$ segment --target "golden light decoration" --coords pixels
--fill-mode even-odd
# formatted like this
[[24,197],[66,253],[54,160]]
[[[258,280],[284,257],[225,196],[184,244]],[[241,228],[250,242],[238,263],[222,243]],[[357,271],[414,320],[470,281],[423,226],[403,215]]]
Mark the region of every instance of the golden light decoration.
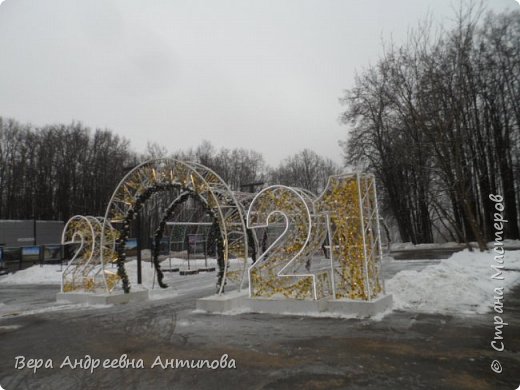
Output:
[[[98,288],[106,289],[107,283],[104,272],[102,272],[104,268],[101,259],[101,249],[102,219],[90,216],[81,216],[77,215],[69,219],[64,228],[61,241],[62,245],[72,245],[74,253],[62,273],[62,292],[68,292],[80,290],[87,291],[94,291]],[[114,242],[115,232],[111,229],[111,225],[107,225],[105,241],[106,242],[105,253],[107,258],[114,253]]]
[[[247,236],[245,224],[245,214],[242,206],[236,199],[233,193],[224,181],[212,170],[198,163],[181,161],[173,159],[158,159],[148,161],[139,165],[133,169],[124,177],[116,188],[109,202],[105,215],[105,224],[112,223],[117,230],[123,231],[122,225],[127,222],[139,212],[142,204],[156,191],[174,187],[191,191],[199,196],[212,212],[217,220],[220,231],[220,237],[224,245],[223,255],[224,267],[220,290],[220,294],[225,284],[228,272],[233,272],[232,276],[241,275],[231,281],[238,280],[239,288],[243,285],[245,278],[248,250]],[[118,272],[125,292],[129,292],[130,286],[125,269],[125,258],[122,250],[114,255],[103,250],[101,254],[104,261],[112,261],[113,257],[118,266]],[[242,262],[231,267],[229,258],[241,258]],[[120,234],[117,238],[124,244],[125,236]],[[103,237],[100,245],[105,246]]]
[[[384,288],[380,274],[381,249],[376,190],[373,175],[357,173],[330,177],[325,191],[317,198],[301,190],[284,186],[272,186],[265,189],[256,196],[250,206],[247,217],[248,228],[258,228],[276,224],[286,225],[285,232],[272,244],[249,270],[250,294],[251,298],[270,298],[281,297],[297,299],[320,299],[331,295],[334,299],[373,300],[383,292]],[[323,243],[327,232],[329,237],[330,266],[326,269],[304,270],[304,264],[313,260],[315,254]]]
[[316,202],[318,211],[328,214],[329,222],[330,252],[333,262],[333,284],[336,299],[346,298],[357,300],[371,300],[377,297],[384,289],[380,273],[381,247],[379,227],[379,220],[375,182],[372,174],[353,174],[330,177],[327,188]]
[[247,216],[247,227],[254,229],[274,224],[285,225],[285,230],[258,259],[249,269],[250,296],[267,298],[280,297],[299,299],[318,299],[324,296],[325,284],[317,282],[317,275],[305,269],[306,263],[312,255],[321,245],[326,233],[323,224],[313,224],[312,213],[314,209],[311,196],[302,190],[285,186],[275,185],[262,190],[251,202]]
[[[224,270],[220,284],[220,294],[227,280],[237,283],[240,290],[248,270],[250,296],[256,298],[319,299],[330,296],[336,299],[372,300],[385,291],[380,272],[381,246],[376,189],[373,174],[350,174],[330,177],[325,191],[317,198],[305,190],[283,186],[271,186],[261,191],[250,201],[239,202],[235,194],[216,173],[200,164],[169,159],[159,159],[146,162],[134,168],[121,181],[113,194],[103,218],[76,216],[67,222],[62,237],[62,244],[75,244],[79,248],[63,273],[62,292],[79,290],[94,291],[100,287],[111,292],[120,282],[126,293],[130,288],[125,269],[124,245],[115,250],[116,240],[124,244],[127,237],[129,222],[139,211],[143,203],[155,192],[174,187],[195,192],[213,213],[220,229],[219,239],[223,245]],[[286,227],[283,232],[251,267],[247,268],[248,246],[246,224],[252,229],[274,225]],[[328,233],[330,258],[329,266],[324,268],[306,268],[313,262]],[[117,273],[106,270],[105,265],[116,262],[118,269]],[[232,268],[230,258],[243,259]],[[253,233],[254,245],[259,241]],[[247,216],[243,209],[249,205]]]

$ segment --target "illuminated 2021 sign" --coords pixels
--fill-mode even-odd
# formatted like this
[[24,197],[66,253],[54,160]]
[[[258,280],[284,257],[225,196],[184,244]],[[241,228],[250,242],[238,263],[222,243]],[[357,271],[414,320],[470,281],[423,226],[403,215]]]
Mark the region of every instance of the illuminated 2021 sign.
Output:
[[[197,196],[213,217],[220,233],[217,238],[221,246],[223,266],[219,275],[219,294],[227,282],[238,281],[239,289],[248,278],[250,297],[258,298],[318,299],[329,296],[339,299],[373,300],[384,290],[379,270],[381,254],[376,193],[374,176],[365,174],[351,174],[330,177],[326,190],[318,197],[305,190],[283,186],[271,186],[258,193],[253,199],[246,200],[231,190],[215,172],[200,164],[170,159],[149,160],[134,168],[124,177],[116,188],[108,205],[104,219],[77,216],[66,225],[63,242],[76,242],[80,248],[64,272],[63,292],[81,289],[89,291],[101,288],[111,292],[115,283],[121,284],[124,291],[129,293],[130,285],[125,269],[125,242],[128,237],[130,221],[139,213],[144,203],[156,192],[177,189]],[[283,232],[261,255],[253,265],[248,264],[251,231],[273,225],[283,226]],[[105,268],[107,264],[117,263],[117,275]],[[328,258],[316,256],[320,249],[328,251]],[[155,264],[158,275],[162,275],[158,260]],[[231,258],[243,259],[232,264]]]

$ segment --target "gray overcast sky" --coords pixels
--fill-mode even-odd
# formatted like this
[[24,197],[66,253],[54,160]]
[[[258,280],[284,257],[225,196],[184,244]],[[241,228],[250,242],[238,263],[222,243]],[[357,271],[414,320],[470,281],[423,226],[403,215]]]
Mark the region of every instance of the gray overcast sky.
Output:
[[[337,120],[343,108],[338,100],[346,89],[353,85],[355,71],[376,60],[381,52],[381,40],[392,38],[397,44],[405,39],[408,30],[430,11],[436,22],[449,21],[458,2],[453,0],[341,0],[272,0],[137,1],[133,0],[0,0],[0,115],[36,125],[67,123],[77,120],[91,127],[109,128],[131,140],[133,150],[144,151],[147,140],[164,145],[171,151],[198,145],[205,138],[217,146],[252,148],[262,153],[271,166],[289,155],[308,147],[341,163],[341,152],[337,141],[345,138],[346,130]],[[486,8],[498,11],[519,6],[514,0],[484,0]]]

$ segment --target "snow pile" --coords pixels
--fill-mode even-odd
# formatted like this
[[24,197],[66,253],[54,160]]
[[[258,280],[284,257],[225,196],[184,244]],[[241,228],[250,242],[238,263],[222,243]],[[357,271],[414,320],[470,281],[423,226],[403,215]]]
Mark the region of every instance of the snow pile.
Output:
[[61,284],[61,269],[60,265],[46,265],[42,266],[38,265],[34,265],[29,268],[5,275],[0,277],[0,283],[3,284]]
[[[45,264],[43,267],[39,265],[34,265],[26,269],[5,275],[0,276],[0,284],[61,284],[61,270],[66,268],[65,263],[62,268],[58,265]],[[142,276],[143,286],[151,289],[154,284],[154,268],[150,262],[142,261]],[[186,259],[174,258],[170,260],[164,260],[161,264],[161,269],[168,269],[171,263],[171,267],[178,267],[182,270],[188,268],[188,262]],[[137,280],[137,261],[134,259],[125,262],[125,269],[132,284]],[[205,259],[192,259],[189,266],[193,269],[201,267],[205,267],[206,263]],[[217,261],[213,258],[207,258],[207,266],[217,267]],[[230,265],[238,265],[242,263],[242,259],[230,259]],[[112,272],[117,272],[117,267],[114,265],[108,265],[105,269]],[[155,288],[158,288],[157,283],[155,280]],[[251,259],[249,259],[247,264],[251,264]]]
[[[43,267],[39,265],[34,265],[29,268],[5,275],[6,276],[0,276],[0,284],[61,284],[61,278],[62,274],[61,270],[65,268],[65,264],[62,269],[60,265],[44,265]],[[151,288],[154,280],[154,268],[150,266],[150,263],[144,262],[142,264],[142,279],[144,287]],[[137,280],[137,260],[126,262],[125,269],[131,282],[132,283]],[[117,271],[117,267],[108,265],[106,270],[116,273]],[[157,282],[155,282],[155,286],[157,287]]]
[[[0,284],[13,285],[38,284],[49,284],[60,285],[62,274],[61,269],[59,265],[45,265],[42,267],[38,264],[25,269],[0,277]],[[149,262],[142,262],[142,287],[149,289],[151,299],[159,299],[172,296],[178,293],[174,288],[162,289],[158,286],[155,274],[155,270]],[[132,288],[137,287],[137,260],[131,260],[125,263],[125,268]],[[185,278],[175,273],[165,273],[165,283],[169,285],[173,286]],[[172,258],[172,266],[176,266],[186,270],[187,267],[187,260]],[[204,265],[203,260],[190,260],[191,267],[196,268]],[[105,270],[112,272],[117,273],[117,266],[108,265]],[[166,261],[161,264],[162,269],[170,267]],[[214,285],[215,281],[212,277],[210,285]],[[208,287],[203,282],[202,287]],[[209,258],[208,264],[212,263]],[[196,283],[195,288],[200,286]],[[197,278],[190,277],[192,280]],[[214,273],[207,275],[215,275]],[[63,269],[66,269],[64,264]]]
[[392,278],[386,281],[386,290],[393,295],[395,309],[415,311],[445,313],[487,313],[493,304],[494,291],[495,287],[505,287],[505,292],[516,284],[520,283],[520,251],[505,251],[503,280],[495,280],[490,277],[496,272],[490,266],[498,264],[494,261],[495,251],[483,252],[465,250],[454,254],[448,259],[442,261],[438,264],[428,266],[419,271],[407,270],[399,272]]

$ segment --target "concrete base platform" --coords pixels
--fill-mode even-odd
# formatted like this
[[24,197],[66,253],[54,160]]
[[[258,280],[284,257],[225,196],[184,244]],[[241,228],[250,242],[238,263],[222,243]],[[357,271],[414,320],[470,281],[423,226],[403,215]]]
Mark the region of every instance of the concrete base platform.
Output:
[[198,268],[198,271],[201,272],[213,272],[217,269],[214,267],[206,267],[208,268],[203,267],[202,268]]
[[392,308],[393,304],[393,298],[391,294],[383,295],[371,301],[359,301],[343,299],[339,300],[327,300],[327,311],[337,314],[349,316],[364,317],[371,317],[383,312]]
[[173,268],[169,269],[161,269],[162,272],[179,272],[180,269],[178,268]]
[[293,314],[304,315],[308,313],[320,313],[327,310],[327,300],[301,300],[278,298],[280,299],[274,299],[256,298],[254,299],[246,298],[245,305],[251,312],[277,314]]
[[218,294],[212,295],[208,297],[198,299],[196,302],[196,307],[198,310],[202,310],[214,313],[222,313],[237,310],[243,310],[243,301],[249,297],[247,291],[237,292],[239,291],[231,291],[233,292],[226,293],[219,296]]
[[257,298],[253,299],[249,298],[247,291],[234,291],[220,295],[214,295],[204,298],[198,299],[196,305],[197,309],[213,313],[240,312],[254,312],[259,313],[299,315],[342,316],[364,318],[374,316],[391,308],[393,302],[392,295],[383,295],[372,301],[336,300],[328,298],[320,300],[297,300],[280,298],[274,299]]
[[195,269],[191,270],[181,270],[180,269],[179,274],[183,276],[186,275],[194,275],[199,273],[199,271],[198,269]]
[[56,300],[60,303],[70,303],[74,304],[81,303],[85,303],[89,305],[100,304],[118,304],[147,301],[149,298],[148,289],[141,289],[139,290],[131,290],[130,293],[126,294],[121,291],[114,292],[110,294],[108,293],[99,293],[77,292],[70,292],[64,293],[60,292],[56,294]]

